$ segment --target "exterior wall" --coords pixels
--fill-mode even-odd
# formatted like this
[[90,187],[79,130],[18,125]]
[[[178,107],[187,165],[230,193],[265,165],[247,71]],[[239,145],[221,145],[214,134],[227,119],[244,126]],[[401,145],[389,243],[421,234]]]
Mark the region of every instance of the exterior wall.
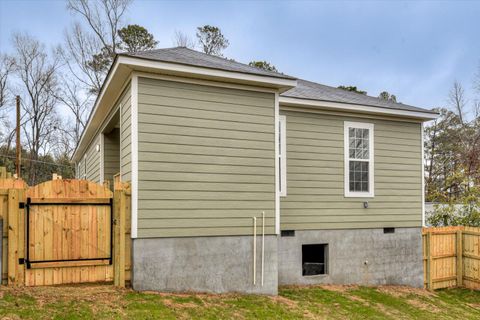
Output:
[[120,152],[121,180],[126,182],[131,180],[131,88],[129,84],[124,91],[119,101],[120,105]]
[[253,238],[249,236],[233,236],[227,237],[161,238],[139,239],[133,239],[133,280],[132,285],[135,290],[188,291],[213,292],[217,293],[232,292],[259,293],[264,294],[277,294],[278,283],[277,256],[277,236],[265,236],[265,247],[264,284],[261,286],[261,238],[257,237],[257,251],[256,284],[253,284]]
[[100,135],[97,135],[88,148],[86,152],[86,179],[100,184],[100,152],[96,150],[96,146],[100,144]]
[[[304,230],[393,227],[420,227],[422,223],[422,182],[421,159],[421,124],[377,119],[358,118],[348,115],[320,114],[286,111],[281,109],[281,114],[286,116],[287,164],[287,196],[281,198],[281,216],[280,221],[282,230]],[[375,196],[371,198],[344,198],[344,121],[366,122],[374,124],[374,178]],[[368,208],[364,210],[363,201],[368,201]]]
[[112,132],[104,135],[104,180],[110,182],[110,185],[113,189],[113,176],[120,172],[120,130],[116,127]]
[[[106,119],[111,119],[113,114],[120,110],[120,126],[119,133],[120,149],[119,154],[114,156],[108,152],[103,154],[106,164],[104,160],[104,176],[111,173],[107,171],[116,167],[118,165],[121,170],[116,170],[115,174],[120,171],[122,175],[122,181],[129,181],[131,178],[130,174],[131,170],[131,154],[130,137],[131,133],[130,124],[130,95],[131,97],[130,84],[124,90],[122,94],[101,126],[99,131],[86,150],[78,164],[76,176],[82,179],[86,169],[86,179],[100,183],[101,167],[101,152],[96,152],[96,145],[101,143],[101,134],[109,124]],[[104,136],[104,147],[109,148],[108,143]],[[86,166],[84,160],[85,156]]]
[[[421,228],[396,228],[395,233],[384,234],[382,229],[355,229],[333,230],[316,230],[296,231],[294,237],[279,237],[278,269],[280,285],[295,284],[352,284],[375,285],[406,285],[423,288],[423,270],[422,239]],[[302,244],[328,244],[328,275],[302,276]]]
[[275,176],[274,163],[274,94],[151,79],[139,78],[138,115],[139,180],[138,201],[138,237],[166,237],[232,235],[252,235],[253,216],[260,217],[264,210],[266,217],[266,234],[274,234]]

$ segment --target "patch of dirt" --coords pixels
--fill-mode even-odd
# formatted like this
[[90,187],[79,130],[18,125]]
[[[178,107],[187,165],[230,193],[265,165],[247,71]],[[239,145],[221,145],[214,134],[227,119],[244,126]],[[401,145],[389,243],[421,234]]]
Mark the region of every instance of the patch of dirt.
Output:
[[441,309],[434,305],[426,303],[425,302],[413,299],[410,299],[406,300],[406,302],[414,307],[424,311],[428,311],[434,313],[440,313],[441,311]]
[[271,296],[270,298],[272,301],[280,303],[285,305],[290,308],[294,308],[298,307],[298,302],[294,301],[282,296]]
[[386,286],[380,286],[376,287],[379,292],[385,293],[391,295],[395,297],[403,297],[407,295],[413,294],[418,296],[429,297],[435,296],[435,293],[429,291],[425,289],[416,288],[405,286],[392,286],[388,285]]
[[178,309],[185,308],[196,308],[199,306],[196,304],[191,302],[187,302],[183,303],[175,302],[169,299],[164,299],[162,301],[164,305],[170,308]]
[[342,293],[357,289],[359,287],[356,285],[335,285],[330,284],[326,285],[319,285],[320,288],[330,291],[338,292]]

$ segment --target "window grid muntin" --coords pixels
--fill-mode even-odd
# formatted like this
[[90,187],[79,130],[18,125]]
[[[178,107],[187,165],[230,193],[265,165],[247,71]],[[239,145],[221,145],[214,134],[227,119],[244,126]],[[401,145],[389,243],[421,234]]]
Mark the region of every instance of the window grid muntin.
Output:
[[[344,121],[344,153],[345,160],[344,165],[345,173],[344,177],[345,191],[345,197],[374,197],[374,124],[370,123],[354,122]],[[350,163],[352,160],[354,164],[357,162],[365,162],[368,168],[367,170],[352,170],[354,180],[351,189],[350,186]],[[359,181],[355,180],[355,172],[361,173],[365,171],[363,177],[361,175]],[[352,152],[350,155],[350,149],[360,149],[362,153],[356,152],[358,153]],[[359,139],[349,139],[355,137]],[[368,184],[366,178],[368,175]],[[361,168],[365,169],[366,167]]]

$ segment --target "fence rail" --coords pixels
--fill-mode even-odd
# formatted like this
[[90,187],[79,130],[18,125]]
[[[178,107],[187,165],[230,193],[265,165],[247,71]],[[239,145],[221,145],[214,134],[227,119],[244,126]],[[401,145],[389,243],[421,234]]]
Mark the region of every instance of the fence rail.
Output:
[[424,228],[423,232],[424,271],[425,287],[432,290],[436,289],[461,286],[473,289],[480,289],[480,228],[459,226],[454,227]]

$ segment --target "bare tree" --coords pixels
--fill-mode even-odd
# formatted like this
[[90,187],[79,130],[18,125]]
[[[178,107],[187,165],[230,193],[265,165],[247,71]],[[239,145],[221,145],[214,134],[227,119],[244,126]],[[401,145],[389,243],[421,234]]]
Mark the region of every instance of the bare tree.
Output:
[[91,30],[96,36],[97,40],[101,42],[103,48],[105,48],[111,55],[115,54],[119,44],[120,38],[117,32],[120,28],[123,16],[125,13],[127,8],[131,2],[131,0],[99,0],[95,1],[83,0],[68,0],[67,7],[69,10],[82,16],[89,26]]
[[83,29],[79,23],[75,23],[72,27],[71,30],[65,33],[65,49],[61,51],[62,56],[69,71],[76,79],[79,82],[91,93],[98,93],[100,90],[108,67],[106,68],[93,61],[94,57],[97,53],[101,52],[102,48],[100,42],[92,35],[83,30]]
[[177,30],[176,30],[173,37],[172,41],[174,46],[190,48],[191,49],[195,49],[196,44],[194,40],[189,36],[181,31]]
[[[73,13],[79,15],[82,19],[90,27],[86,30],[78,23],[74,23],[70,30],[66,32],[65,39],[66,49],[63,55],[68,67],[81,83],[83,83],[90,92],[95,93],[99,93],[102,84],[114,56],[118,50],[121,39],[117,31],[121,28],[123,17],[131,0],[99,0],[95,1],[81,0],[68,0],[67,7]],[[77,67],[81,74],[77,74]]]
[[14,62],[13,58],[5,54],[0,54],[0,112],[2,111],[2,107],[6,105],[8,98],[8,80],[10,76],[14,69]]
[[461,84],[457,81],[455,81],[449,93],[448,100],[448,102],[451,108],[456,112],[459,117],[460,121],[462,125],[465,123],[465,109],[466,103],[465,92]]
[[64,74],[61,79],[61,84],[58,89],[56,97],[60,105],[66,107],[66,108],[73,118],[72,124],[66,128],[63,127],[59,129],[65,131],[65,139],[61,142],[64,143],[69,140],[69,147],[65,147],[65,149],[72,149],[77,145],[80,139],[87,122],[88,117],[92,100],[92,95],[83,91],[78,82]]
[[51,147],[54,139],[55,130],[59,125],[59,121],[55,110],[55,106],[57,101],[55,92],[57,87],[56,76],[57,70],[59,66],[59,59],[58,55],[53,55],[53,58],[49,58],[43,45],[37,40],[26,34],[14,34],[13,39],[13,44],[16,52],[15,57],[15,71],[19,79],[20,84],[19,89],[22,94],[22,107],[23,115],[22,126],[28,150],[33,161],[30,161],[29,167],[29,175],[28,180],[30,184],[35,184],[37,175],[36,164],[41,152],[47,153]]

